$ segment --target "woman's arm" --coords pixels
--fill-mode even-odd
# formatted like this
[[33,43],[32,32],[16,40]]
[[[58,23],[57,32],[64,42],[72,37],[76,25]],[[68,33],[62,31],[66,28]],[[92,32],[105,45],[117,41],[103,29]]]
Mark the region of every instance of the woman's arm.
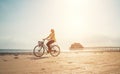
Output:
[[50,38],[52,35],[52,33],[50,33],[48,37],[44,38],[46,39]]

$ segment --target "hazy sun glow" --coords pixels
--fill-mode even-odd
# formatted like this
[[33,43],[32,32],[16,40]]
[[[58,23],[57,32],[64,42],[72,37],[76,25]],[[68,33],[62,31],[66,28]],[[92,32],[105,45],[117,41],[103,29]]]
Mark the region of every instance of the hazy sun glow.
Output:
[[0,9],[0,17],[0,37],[0,48],[32,48],[37,42],[39,40],[45,37],[49,34],[49,30],[53,28],[55,29],[57,41],[61,48],[69,48],[71,43],[75,42],[79,42],[85,46],[119,46],[120,40],[120,29],[119,31],[120,23],[120,18],[119,11],[120,13],[119,4],[120,2],[117,0],[31,0],[29,1],[15,1],[11,2],[7,1],[1,1],[0,4],[1,8]]

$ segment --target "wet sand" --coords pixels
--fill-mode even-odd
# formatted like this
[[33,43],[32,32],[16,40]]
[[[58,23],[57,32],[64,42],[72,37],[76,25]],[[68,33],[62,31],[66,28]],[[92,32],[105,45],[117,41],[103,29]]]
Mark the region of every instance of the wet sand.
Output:
[[44,56],[40,58],[36,57],[33,55],[27,55],[23,54],[15,55],[0,55],[0,74],[120,74],[120,52],[75,52],[72,51],[68,52],[63,52],[57,57],[53,57],[49,54],[45,55]]

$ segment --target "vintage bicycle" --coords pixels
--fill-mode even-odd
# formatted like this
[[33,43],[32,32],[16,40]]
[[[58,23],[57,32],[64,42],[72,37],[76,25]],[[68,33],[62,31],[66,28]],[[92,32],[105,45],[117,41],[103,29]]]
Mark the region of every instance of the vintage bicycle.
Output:
[[53,43],[50,47],[51,47],[51,51],[50,52],[46,52],[48,51],[47,45],[46,47],[45,41],[46,39],[41,40],[43,41],[38,41],[38,44],[34,47],[33,52],[33,53],[36,57],[40,57],[44,55],[46,53],[44,52],[49,53],[54,57],[58,56],[60,53],[60,47],[56,44]]

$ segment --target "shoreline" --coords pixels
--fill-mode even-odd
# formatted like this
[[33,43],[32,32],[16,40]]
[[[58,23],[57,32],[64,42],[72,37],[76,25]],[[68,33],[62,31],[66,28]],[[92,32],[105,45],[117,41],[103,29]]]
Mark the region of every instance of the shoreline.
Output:
[[[101,53],[108,52],[108,53],[112,52],[116,52],[120,53],[120,51],[91,51],[79,50],[71,50],[69,51],[63,51],[60,53],[79,53],[77,52],[82,53]],[[33,55],[33,52],[0,52],[0,56],[5,55],[16,55],[14,56],[21,55]],[[46,52],[45,53],[46,55]]]

